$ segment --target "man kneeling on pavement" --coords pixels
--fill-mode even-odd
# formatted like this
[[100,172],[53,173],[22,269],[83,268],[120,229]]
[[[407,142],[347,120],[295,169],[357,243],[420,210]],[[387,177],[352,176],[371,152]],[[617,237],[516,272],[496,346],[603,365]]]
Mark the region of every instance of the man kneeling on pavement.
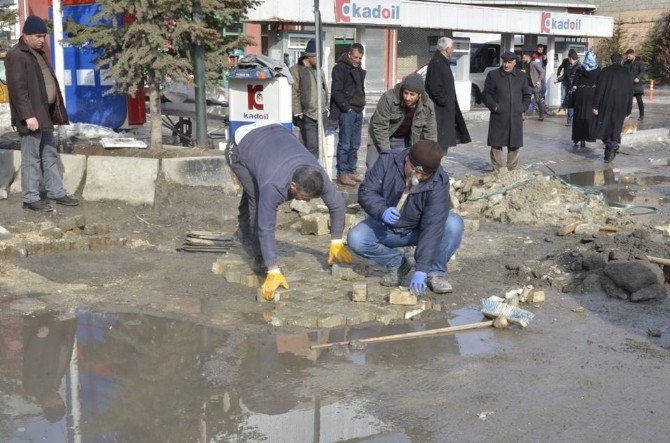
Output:
[[324,169],[319,164],[314,156],[282,125],[269,121],[242,126],[235,133],[235,142],[228,152],[228,160],[244,191],[239,206],[237,238],[241,241],[247,251],[254,258],[256,270],[266,268],[267,275],[262,287],[263,298],[272,300],[278,287],[290,288],[279,267],[276,252],[275,230],[278,206],[284,202],[293,199],[307,201],[321,196],[330,213],[332,239],[329,251],[328,264],[332,264],[335,260],[349,264],[354,259],[342,240],[345,215],[344,199],[335,189]]
[[[450,211],[449,180],[448,174],[440,165],[443,151],[437,142],[429,140],[420,140],[408,149],[399,149],[382,151],[379,158],[368,172],[358,191],[358,202],[368,215],[367,219],[353,227],[348,233],[348,247],[359,256],[370,259],[386,269],[388,273],[382,277],[380,283],[385,286],[400,286],[407,275],[413,270],[410,286],[411,293],[423,295],[428,287],[434,292],[439,294],[452,292],[452,287],[446,279],[447,262],[460,246],[464,230],[464,223],[459,215]],[[414,260],[406,256],[400,248],[416,245]]]

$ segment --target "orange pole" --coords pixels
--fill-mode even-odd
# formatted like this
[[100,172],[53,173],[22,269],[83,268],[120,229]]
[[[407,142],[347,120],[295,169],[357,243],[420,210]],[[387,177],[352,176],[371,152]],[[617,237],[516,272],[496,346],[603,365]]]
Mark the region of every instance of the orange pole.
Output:
[[654,95],[654,79],[650,80],[649,96],[648,99],[649,101],[653,101]]

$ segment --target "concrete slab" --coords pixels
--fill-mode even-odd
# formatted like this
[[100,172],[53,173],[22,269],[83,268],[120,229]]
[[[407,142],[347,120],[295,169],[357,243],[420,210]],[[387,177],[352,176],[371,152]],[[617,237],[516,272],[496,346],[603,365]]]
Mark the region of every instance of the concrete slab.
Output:
[[121,200],[133,205],[140,205],[144,204],[153,205],[155,196],[155,185],[159,168],[159,159],[113,157],[105,156],[89,156],[87,164],[86,182],[83,192],[83,198],[90,201],[109,200]]
[[63,186],[68,194],[75,194],[79,189],[84,179],[86,172],[87,159],[85,155],[69,154],[60,154],[60,168],[63,179]]
[[12,182],[16,180],[16,174],[20,168],[20,163],[21,155],[20,151],[10,150],[0,150],[0,189],[9,189]]
[[225,190],[230,190],[231,194],[235,196],[236,192],[230,169],[224,156],[209,156],[207,157],[194,157],[163,159],[161,163],[161,169],[167,181],[189,186],[221,187]]
[[666,142],[670,140],[670,130],[667,128],[656,128],[652,129],[640,130],[633,134],[623,134],[621,145],[635,145],[647,142]]

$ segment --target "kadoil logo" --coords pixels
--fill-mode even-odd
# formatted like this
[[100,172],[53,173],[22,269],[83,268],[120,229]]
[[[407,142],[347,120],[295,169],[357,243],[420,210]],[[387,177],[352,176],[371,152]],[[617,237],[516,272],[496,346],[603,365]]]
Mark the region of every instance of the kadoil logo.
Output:
[[246,119],[250,119],[261,120],[268,119],[269,115],[267,113],[257,112],[252,111],[264,111],[263,96],[263,85],[247,85],[247,94],[248,104],[247,109],[252,112],[244,112],[242,116]]
[[400,4],[398,3],[385,1],[385,2],[365,0],[335,0],[335,8],[336,22],[344,23],[357,22],[392,21],[399,21],[400,17]]
[[541,17],[541,28],[540,32],[544,34],[551,34],[557,31],[577,31],[581,30],[581,19],[571,19],[567,14],[558,14],[554,17],[551,12],[542,12]]

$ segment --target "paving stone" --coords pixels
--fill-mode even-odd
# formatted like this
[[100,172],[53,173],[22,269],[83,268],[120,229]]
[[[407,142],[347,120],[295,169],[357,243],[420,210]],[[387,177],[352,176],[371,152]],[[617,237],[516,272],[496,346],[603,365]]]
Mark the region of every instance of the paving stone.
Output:
[[358,284],[353,284],[351,297],[352,301],[357,302],[367,302],[367,292],[368,288],[367,284],[361,283],[356,283]]
[[318,236],[323,235],[330,233],[329,224],[329,214],[316,213],[314,214],[309,214],[301,217],[301,235],[307,235],[314,234]]
[[44,253],[44,243],[40,242],[31,242],[26,245],[27,256],[28,255],[29,256],[36,255]]
[[255,274],[251,273],[253,274],[247,274],[244,278],[242,282],[242,284],[249,288],[257,288],[261,286],[261,283],[259,277]]
[[598,233],[600,229],[600,225],[593,223],[584,223],[575,227],[574,233],[578,235],[592,235]]
[[105,235],[109,234],[109,225],[105,224],[95,223],[86,224],[84,228],[84,234],[92,236],[93,235]]
[[557,231],[557,235],[560,236],[564,236],[568,234],[573,233],[577,227],[583,223],[582,221],[576,221],[568,224],[562,227]]
[[531,303],[544,303],[546,300],[544,291],[535,291],[531,293],[530,300]]
[[230,283],[235,283],[239,284],[242,282],[242,278],[243,272],[240,268],[230,268],[225,271],[223,275],[225,280]]
[[21,220],[16,223],[16,227],[17,231],[18,232],[23,234],[35,231],[37,230],[37,224],[33,222]]
[[480,228],[480,221],[476,219],[463,219],[464,223],[464,231],[467,233],[472,233],[478,231]]
[[409,290],[401,288],[392,288],[389,293],[389,303],[393,305],[417,305],[418,301],[416,296],[410,293]]
[[104,251],[116,245],[115,241],[112,237],[108,236],[91,236],[89,242],[89,247],[91,251]]
[[346,325],[346,317],[341,314],[332,314],[334,315],[329,315],[318,318],[317,325],[318,328],[333,328]]
[[361,276],[355,272],[353,266],[345,264],[338,263],[334,263],[331,267],[331,274],[334,278],[348,281],[355,280]]
[[78,228],[80,229],[84,229],[86,224],[85,216],[82,214],[75,216],[66,218],[58,223],[58,227],[65,232],[74,230]]
[[63,238],[64,234],[62,230],[54,226],[55,227],[50,227],[45,229],[41,229],[40,232],[41,236],[53,239],[59,239]]
[[387,326],[391,321],[399,319],[404,319],[404,311],[405,310],[390,306],[379,306],[375,310],[371,311],[375,314],[375,321],[379,322]]
[[425,309],[421,308],[414,308],[416,309],[411,309],[404,311],[404,319],[407,319],[405,320],[411,319],[425,311]]
[[355,325],[367,322],[374,321],[376,317],[374,313],[366,309],[358,309],[349,312],[346,316],[346,325]]
[[298,213],[306,215],[311,213],[314,209],[312,205],[308,202],[301,200],[297,200],[293,199],[290,204],[290,208]]
[[314,329],[318,329],[318,317],[315,315],[307,315],[303,316],[293,316],[284,318],[283,322],[283,326],[294,326]]

